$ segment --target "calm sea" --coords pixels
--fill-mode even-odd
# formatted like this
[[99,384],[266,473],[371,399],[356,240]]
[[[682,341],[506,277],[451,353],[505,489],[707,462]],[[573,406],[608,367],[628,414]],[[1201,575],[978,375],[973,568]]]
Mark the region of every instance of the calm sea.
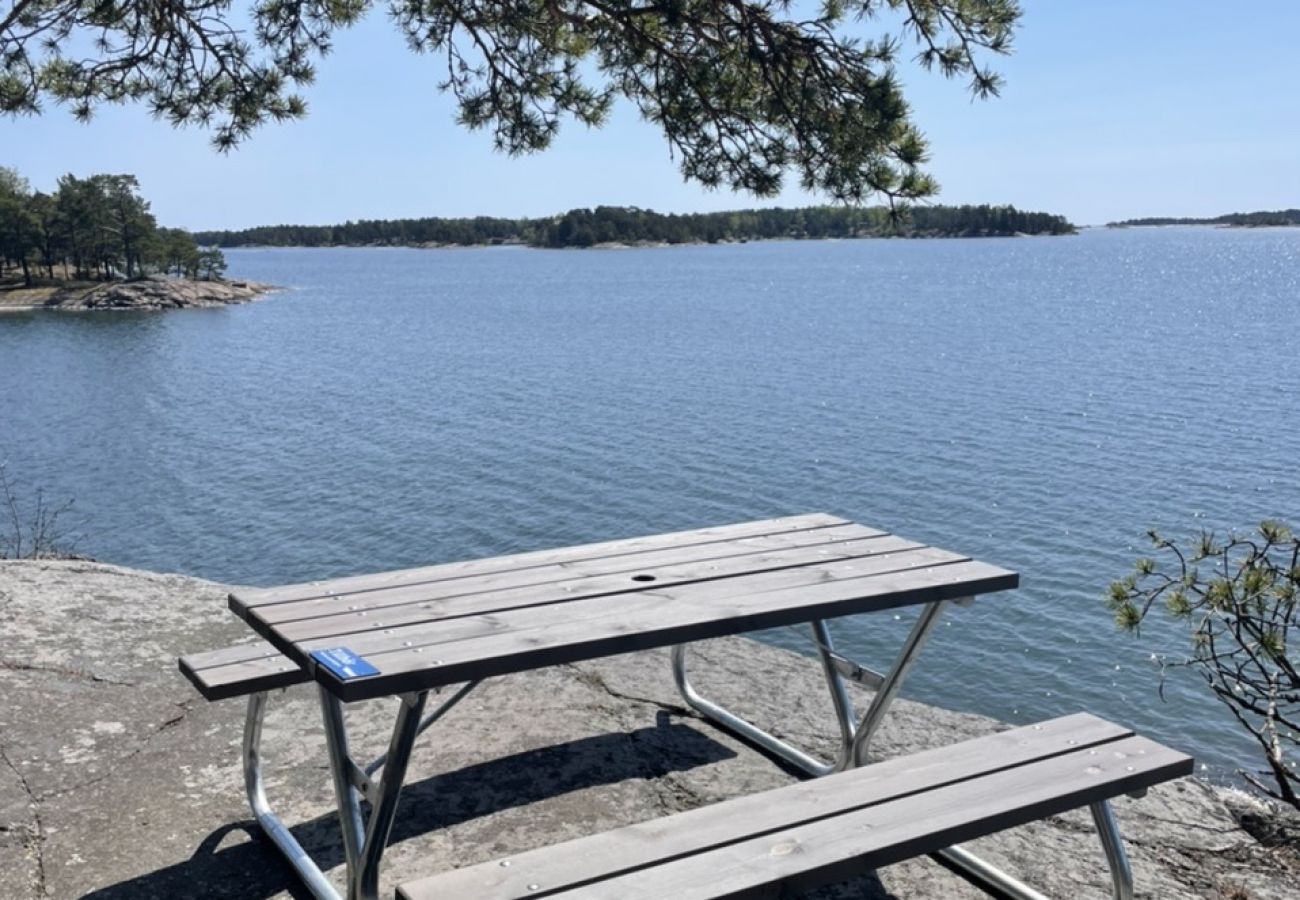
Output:
[[[1221,775],[1251,752],[1191,673],[1173,677],[1161,701],[1152,654],[1185,645],[1178,628],[1147,628],[1141,641],[1116,632],[1100,597],[1146,548],[1143,531],[1245,528],[1268,516],[1300,522],[1300,352],[1300,230],[1187,229],[1091,231],[1073,238],[775,243],[621,251],[444,250],[242,250],[228,252],[231,274],[291,288],[255,304],[216,310],[131,314],[7,314],[0,318],[0,451],[20,486],[75,500],[82,552],[107,561],[245,584],[271,584],[824,509],[1021,571],[1023,589],[950,612],[908,684],[911,697],[1021,723],[1087,707],[1187,749]],[[883,659],[909,622],[888,615],[841,622],[838,638],[868,658]]]

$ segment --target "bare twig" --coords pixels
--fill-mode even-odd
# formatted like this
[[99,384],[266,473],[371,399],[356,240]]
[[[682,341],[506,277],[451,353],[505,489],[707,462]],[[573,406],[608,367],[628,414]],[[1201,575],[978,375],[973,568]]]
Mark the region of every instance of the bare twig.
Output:
[[75,535],[59,521],[73,508],[74,500],[57,505],[52,505],[46,500],[43,488],[38,488],[29,504],[23,502],[15,485],[8,472],[6,460],[0,460],[0,503],[4,510],[4,530],[0,532],[0,559],[47,559],[72,557],[75,551]]

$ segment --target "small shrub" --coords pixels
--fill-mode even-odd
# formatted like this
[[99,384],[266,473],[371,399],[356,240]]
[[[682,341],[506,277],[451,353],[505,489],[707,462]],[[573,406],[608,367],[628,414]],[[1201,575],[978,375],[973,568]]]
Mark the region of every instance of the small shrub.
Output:
[[1267,769],[1241,773],[1252,786],[1269,796],[1300,809],[1300,770],[1300,675],[1296,641],[1300,639],[1297,600],[1300,595],[1300,540],[1281,522],[1263,522],[1251,536],[1231,536],[1223,542],[1204,532],[1194,546],[1185,550],[1154,532],[1148,533],[1162,560],[1140,559],[1133,574],[1111,585],[1108,599],[1120,628],[1135,632],[1157,604],[1190,628],[1191,656],[1167,665],[1192,667],[1262,749]]
[[41,559],[68,558],[75,555],[75,538],[62,520],[73,507],[71,500],[58,505],[49,504],[42,488],[37,488],[31,501],[23,501],[8,473],[6,462],[0,459],[0,559]]

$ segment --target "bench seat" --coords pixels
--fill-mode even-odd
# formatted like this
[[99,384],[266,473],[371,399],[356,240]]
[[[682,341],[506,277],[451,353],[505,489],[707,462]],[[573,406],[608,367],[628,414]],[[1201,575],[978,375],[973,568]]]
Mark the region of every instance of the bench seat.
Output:
[[215,701],[289,686],[310,680],[309,674],[263,639],[217,650],[187,655],[179,659],[179,669],[193,684],[206,700]]
[[847,878],[959,843],[1145,788],[1192,773],[1193,759],[1091,715],[1077,714],[803,782],[414,881],[397,888],[400,900],[467,897],[497,900],[550,897],[637,900],[772,896],[775,887],[798,891]]

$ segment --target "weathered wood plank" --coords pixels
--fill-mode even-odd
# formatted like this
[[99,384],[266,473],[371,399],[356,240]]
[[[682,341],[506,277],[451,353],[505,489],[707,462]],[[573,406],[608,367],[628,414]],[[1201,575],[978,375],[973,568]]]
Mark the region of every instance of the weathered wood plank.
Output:
[[[620,573],[654,572],[665,567],[729,560],[739,561],[726,569],[731,573],[747,571],[750,567],[742,561],[753,557],[755,571],[775,567],[767,558],[778,559],[777,552],[787,550],[793,563],[840,556],[865,555],[860,551],[885,552],[901,545],[920,546],[863,526],[849,525],[653,551],[470,576],[272,604],[245,610],[244,614],[274,625],[332,615],[354,614],[409,604],[440,601],[448,615],[463,614],[454,601],[480,594],[515,589],[516,596],[535,597],[539,588],[573,589],[587,579]],[[482,612],[491,607],[474,606]]]
[[[697,603],[649,593],[622,595],[616,605],[600,598],[566,604],[567,619],[519,630],[517,617],[538,614],[535,609],[413,627],[410,634],[377,635],[376,646],[401,648],[381,653],[357,649],[381,670],[379,675],[342,682],[323,669],[315,676],[344,701],[354,701],[531,669],[824,618],[874,611],[1013,588],[1019,582],[1015,573],[982,563],[968,561],[741,596],[713,603]],[[312,665],[300,655],[331,644],[329,640],[284,646],[289,656]],[[349,643],[372,647],[370,635]],[[472,635],[454,634],[461,628],[476,630]]]
[[915,856],[1075,809],[1082,805],[1191,774],[1191,758],[1138,736],[1108,745],[1106,757],[1077,753],[1036,763],[1029,772],[1017,768],[874,806],[844,816],[781,832],[692,857],[656,869],[649,880],[633,874],[555,895],[570,900],[599,897],[623,900],[706,900],[770,896],[774,884],[793,892],[863,874]]
[[565,562],[699,543],[706,543],[809,529],[849,525],[847,520],[827,514],[818,513],[610,541],[388,572],[363,575],[263,589],[241,589],[231,594],[232,608],[247,609],[277,603],[327,596],[333,593],[373,590],[409,584]]
[[283,655],[272,644],[263,639],[254,639],[247,642],[233,645],[220,649],[184,655],[181,660],[188,667],[194,670],[208,669],[235,663],[266,658],[277,657]]
[[206,700],[212,701],[231,698],[289,686],[310,680],[309,673],[264,641],[253,645],[243,645],[180,658],[178,662],[180,670]]
[[[584,576],[546,584],[453,596],[425,596],[418,600],[290,621],[275,621],[261,615],[262,610],[251,610],[251,617],[275,628],[279,637],[297,642],[323,637],[438,622],[473,615],[501,614],[525,608],[550,607],[545,616],[556,617],[568,615],[561,607],[585,599],[604,597],[617,604],[616,595],[655,590],[724,578],[729,580],[798,568],[806,569],[809,573],[795,580],[799,583],[821,580],[829,562],[889,558],[902,560],[897,563],[882,562],[890,567],[909,565],[905,552],[922,550],[924,546],[898,538],[884,537],[788,550],[626,571],[602,576]],[[957,555],[931,550],[933,562],[960,559]],[[756,583],[741,590],[763,590],[763,586]],[[636,580],[636,576],[650,576],[653,580]]]
[[[360,618],[371,625],[356,629],[357,618],[336,617],[264,628],[278,641],[290,641],[289,655],[344,643],[359,654],[380,654],[407,647],[443,644],[494,632],[521,632],[564,625],[579,633],[601,619],[635,617],[671,620],[674,615],[697,616],[699,606],[707,605],[722,613],[733,598],[766,594],[782,588],[807,587],[838,581],[928,568],[966,561],[959,555],[927,547],[915,547],[892,553],[738,576],[715,581],[671,582],[660,588],[656,582],[647,587],[633,581],[623,593],[580,596],[557,603],[491,609],[481,614],[437,618],[404,626],[384,612]],[[788,598],[776,598],[778,603],[790,602]],[[325,634],[315,630],[324,624]]]
[[[548,883],[521,869],[522,890],[500,891],[476,890],[463,895],[497,899],[530,897],[615,898],[622,900],[702,900],[706,898],[771,896],[774,887],[798,890],[860,874],[912,857],[1191,773],[1193,763],[1188,756],[1140,737],[1126,737],[1096,747],[1069,752],[885,800],[874,800],[853,809],[754,836],[745,816],[732,816],[733,840],[585,884],[575,882],[566,866],[547,866],[556,879]],[[399,888],[399,897],[411,900],[458,895],[444,891],[436,878]],[[875,768],[869,767],[820,779],[828,793]],[[581,839],[551,849],[576,861],[588,852]],[[783,808],[786,788],[762,794],[775,809]]]
[[614,877],[620,874],[843,813],[852,810],[1078,750],[1085,750],[1130,736],[1130,731],[1084,712],[879,763],[833,778],[802,782],[567,842],[522,853],[509,858],[460,869],[402,886],[400,895],[415,900],[437,897],[512,897],[526,894],[528,885],[577,885]]

